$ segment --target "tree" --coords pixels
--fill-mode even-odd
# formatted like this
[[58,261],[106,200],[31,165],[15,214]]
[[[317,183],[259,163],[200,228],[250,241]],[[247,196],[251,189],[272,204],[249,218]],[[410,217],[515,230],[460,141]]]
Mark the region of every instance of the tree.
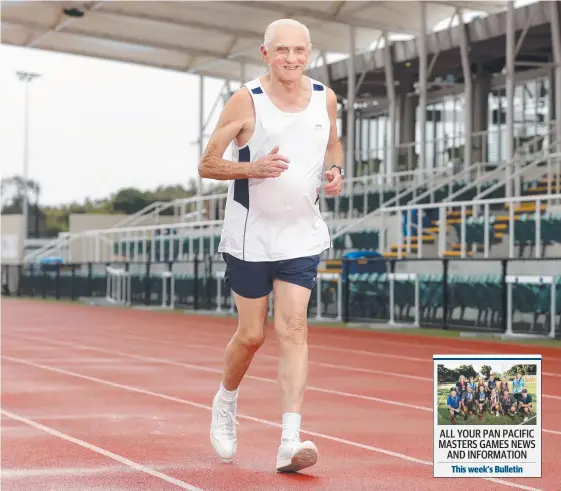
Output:
[[456,382],[459,378],[460,373],[456,370],[452,370],[447,368],[443,365],[439,364],[437,369],[438,383],[440,384],[448,382]]
[[[4,178],[0,181],[0,191],[2,198],[2,213],[17,214],[22,213],[23,207],[23,199],[25,194],[27,194],[29,202],[37,203],[40,192],[40,187],[38,183],[30,179],[25,180],[22,176],[15,175],[15,176]],[[29,199],[30,193],[33,199]]]
[[457,370],[457,371],[460,375],[464,375],[468,380],[471,376],[475,378],[477,376],[477,372],[473,367],[472,365],[460,365]]
[[144,192],[134,188],[124,188],[117,192],[113,199],[113,208],[115,212],[122,213],[129,215],[136,213],[152,203],[154,200]]
[[480,370],[482,375],[486,378],[489,378],[490,374],[492,370],[492,367],[487,365],[482,365]]
[[511,376],[515,376],[519,372],[523,375],[536,375],[536,365],[524,365],[520,364],[522,365],[515,365],[505,372],[505,375]]

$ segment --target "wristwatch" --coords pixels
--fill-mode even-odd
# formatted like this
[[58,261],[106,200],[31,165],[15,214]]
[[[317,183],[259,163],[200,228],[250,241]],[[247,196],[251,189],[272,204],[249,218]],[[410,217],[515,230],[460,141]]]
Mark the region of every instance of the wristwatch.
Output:
[[341,176],[342,177],[344,177],[344,170],[341,166],[337,165],[332,165],[329,170],[334,169],[332,168],[336,168],[338,169]]

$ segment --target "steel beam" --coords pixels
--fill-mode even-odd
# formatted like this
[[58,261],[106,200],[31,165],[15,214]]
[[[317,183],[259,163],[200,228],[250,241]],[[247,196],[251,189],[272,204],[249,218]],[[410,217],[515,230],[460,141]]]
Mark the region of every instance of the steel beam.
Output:
[[355,112],[354,108],[356,87],[355,52],[355,44],[356,30],[352,25],[349,29],[349,47],[348,70],[348,84],[347,103],[346,108],[347,112],[346,143],[346,174],[350,180],[354,177],[355,131]]
[[464,80],[464,108],[464,128],[465,140],[464,163],[464,169],[467,169],[472,163],[472,154],[473,102],[473,88],[470,64],[469,59],[469,43],[466,26],[464,22],[463,11],[458,8],[457,13],[460,23],[461,28],[460,33],[460,48],[462,68]]
[[391,48],[388,32],[384,32],[385,41],[384,52],[385,70],[386,88],[389,106],[390,138],[388,149],[387,161],[385,165],[385,174],[396,172],[396,130],[397,126],[396,121],[396,99],[395,86]]
[[419,92],[419,113],[420,145],[419,168],[423,170],[427,168],[426,155],[426,118],[427,96],[427,14],[425,2],[420,2],[421,26],[421,32],[418,39],[419,57],[419,84],[418,88]]
[[559,10],[557,6],[557,2],[549,2],[550,9],[552,45],[553,54],[555,67],[554,72],[554,82],[555,86],[554,93],[554,98],[556,129],[557,152],[561,152],[561,31],[559,19]]
[[511,179],[514,153],[514,101],[515,81],[514,77],[515,45],[514,5],[512,1],[508,1],[507,5],[506,26],[506,97],[507,101],[506,114],[506,145],[507,153],[506,158],[509,163],[506,168],[506,197],[512,197],[512,186]]

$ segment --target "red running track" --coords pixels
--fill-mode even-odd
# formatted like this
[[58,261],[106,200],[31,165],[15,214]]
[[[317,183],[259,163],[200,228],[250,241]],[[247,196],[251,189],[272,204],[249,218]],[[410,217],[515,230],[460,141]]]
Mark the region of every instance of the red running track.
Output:
[[[2,489],[6,491],[41,490],[215,490],[403,490],[406,485],[416,490],[456,490],[459,484],[483,490],[509,489],[558,490],[561,479],[561,424],[558,410],[561,399],[561,350],[475,341],[310,327],[310,374],[303,415],[303,437],[315,440],[321,456],[317,465],[298,475],[279,475],[273,470],[280,436],[280,413],[276,375],[278,343],[272,334],[257,355],[239,392],[239,451],[233,463],[223,463],[215,456],[208,439],[211,401],[220,381],[223,349],[237,325],[235,319],[3,299],[2,401]],[[543,479],[463,480],[432,478],[432,354],[458,352],[537,353],[543,354]]]

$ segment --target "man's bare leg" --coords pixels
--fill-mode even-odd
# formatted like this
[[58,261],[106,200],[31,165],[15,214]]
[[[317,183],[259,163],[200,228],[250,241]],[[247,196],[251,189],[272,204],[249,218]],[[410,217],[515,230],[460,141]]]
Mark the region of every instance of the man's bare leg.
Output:
[[231,459],[235,454],[237,448],[236,417],[238,389],[255,353],[263,343],[265,338],[265,327],[268,311],[268,297],[253,299],[244,298],[234,294],[239,316],[238,328],[229,343],[225,351],[224,370],[220,388],[214,399],[210,435],[211,442],[216,452],[224,459]]
[[282,418],[282,429],[281,442],[277,459],[277,470],[284,472],[294,472],[313,465],[317,460],[317,450],[314,444],[310,442],[300,442],[301,411],[308,374],[307,313],[307,309],[311,291],[301,286],[277,280],[274,285],[274,300],[275,330],[280,343],[278,378],[281,396]]
[[256,299],[249,299],[241,297],[234,293],[235,300],[239,315],[238,327],[226,348],[224,362],[224,371],[222,381],[222,386],[228,391],[236,391],[249,367],[254,355],[264,342],[265,338],[265,328],[268,312],[268,297]]

